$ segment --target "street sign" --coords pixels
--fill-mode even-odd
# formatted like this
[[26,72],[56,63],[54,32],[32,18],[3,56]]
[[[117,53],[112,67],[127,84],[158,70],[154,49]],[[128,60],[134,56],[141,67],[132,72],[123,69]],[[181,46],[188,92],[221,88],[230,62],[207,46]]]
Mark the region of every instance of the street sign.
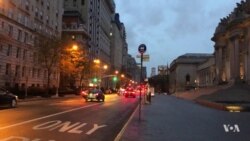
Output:
[[143,58],[144,63],[145,62],[148,62],[149,60],[149,58]]
[[[147,61],[148,63],[150,56],[147,54],[143,54],[143,61]],[[141,58],[142,55],[136,55],[136,58]]]
[[[149,54],[143,54],[143,59],[147,59],[148,58],[149,60]],[[136,55],[136,58],[141,58],[141,55]]]
[[142,53],[146,52],[146,45],[144,44],[140,44],[138,48],[139,53],[144,54]]

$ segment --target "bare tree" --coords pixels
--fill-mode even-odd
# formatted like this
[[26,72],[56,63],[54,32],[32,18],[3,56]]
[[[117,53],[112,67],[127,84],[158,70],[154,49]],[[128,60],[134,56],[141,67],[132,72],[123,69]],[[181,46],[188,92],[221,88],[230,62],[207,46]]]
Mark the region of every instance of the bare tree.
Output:
[[[47,71],[47,95],[49,95],[49,91],[51,83],[51,76],[53,73],[54,72],[58,70],[61,54],[64,44],[59,38],[52,37],[48,37],[41,35],[40,35],[36,38],[35,43],[38,48],[38,57],[39,61],[43,68],[45,68]],[[57,73],[59,73],[58,71]]]

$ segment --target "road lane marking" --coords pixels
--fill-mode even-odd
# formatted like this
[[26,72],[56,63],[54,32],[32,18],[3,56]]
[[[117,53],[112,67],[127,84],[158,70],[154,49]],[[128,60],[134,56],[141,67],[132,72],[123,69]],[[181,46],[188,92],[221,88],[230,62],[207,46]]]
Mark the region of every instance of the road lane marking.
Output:
[[[50,121],[37,125],[32,128],[34,130],[44,130],[53,131],[64,132],[77,134],[81,134],[83,132],[82,128],[86,126],[84,125],[87,125],[87,123],[81,123],[79,122],[73,123],[69,121],[65,121],[55,120],[54,121]],[[96,131],[102,128],[108,126],[104,124],[103,125],[99,125],[95,123],[94,123],[92,128],[88,130],[85,134],[88,135],[90,135]]]
[[85,134],[90,135],[98,129],[101,128],[108,126],[106,125],[102,125],[98,126],[98,124],[94,124],[94,127]]
[[[1,141],[14,141],[12,140],[17,141],[15,140],[22,141],[39,141],[43,140],[39,138],[31,139],[25,137],[17,136],[11,136],[0,140]],[[52,139],[48,140],[49,141],[56,141],[54,140],[50,140]]]
[[7,126],[3,127],[0,127],[0,130],[2,130],[17,126],[18,126],[29,123],[40,120],[55,116],[67,113],[74,111],[75,111],[86,108],[91,107],[98,105],[100,105],[100,103],[96,104],[88,105],[86,106],[77,108],[61,112],[49,115],[43,117],[37,118],[30,120],[22,122]]
[[130,116],[128,120],[123,127],[114,140],[115,141],[120,141],[122,136],[124,133],[128,125],[131,121],[139,107],[139,105],[137,105],[136,109],[134,111],[131,116]]

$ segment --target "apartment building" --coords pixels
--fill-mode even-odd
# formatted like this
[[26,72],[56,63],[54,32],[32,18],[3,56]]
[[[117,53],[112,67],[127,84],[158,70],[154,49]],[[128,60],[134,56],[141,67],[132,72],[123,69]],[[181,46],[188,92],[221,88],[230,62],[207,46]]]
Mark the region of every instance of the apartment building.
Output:
[[123,23],[120,22],[119,15],[120,14],[116,13],[113,18],[112,21],[112,28],[111,45],[111,52],[110,52],[112,68],[115,70],[121,71],[123,62],[123,53],[125,46],[124,47],[125,41],[125,28],[123,24]]
[[104,63],[109,65],[110,66],[111,65],[110,60],[111,44],[110,37],[112,33],[111,30],[111,21],[113,14],[114,16],[115,8],[115,4],[113,0],[89,0],[88,2],[89,8],[88,17],[89,15],[88,27],[88,31],[91,38],[89,43],[91,48],[90,47],[90,51],[92,59],[99,59]]
[[[41,67],[38,61],[38,55],[36,46],[34,45],[34,41],[37,35],[42,34],[47,36],[60,37],[62,24],[61,23],[62,19],[63,7],[63,1],[59,0],[2,0],[0,3],[0,70],[0,86],[15,87],[23,87],[28,86],[45,87],[47,83],[47,70]],[[52,85],[56,85],[56,72],[54,72],[52,76]]]

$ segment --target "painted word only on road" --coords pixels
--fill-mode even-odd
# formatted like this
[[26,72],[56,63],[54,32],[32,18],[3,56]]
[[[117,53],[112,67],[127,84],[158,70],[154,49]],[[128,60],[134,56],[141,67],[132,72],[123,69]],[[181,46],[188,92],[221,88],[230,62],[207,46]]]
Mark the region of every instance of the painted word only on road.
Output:
[[[1,141],[46,141],[39,138],[31,139],[30,139],[26,137],[15,136],[11,136],[0,140]],[[54,140],[47,140],[50,141],[56,141]]]
[[[55,120],[53,121],[49,121],[35,126],[31,129],[38,130],[47,130],[52,131],[57,130],[59,132],[65,132],[70,133],[79,134],[83,133],[82,128],[87,125],[87,123],[83,123],[79,122],[73,123],[69,121],[64,121],[64,122],[59,120]],[[93,127],[90,129],[84,134],[89,135],[91,135],[92,134],[99,129],[106,127],[108,125],[103,125],[93,124]]]

